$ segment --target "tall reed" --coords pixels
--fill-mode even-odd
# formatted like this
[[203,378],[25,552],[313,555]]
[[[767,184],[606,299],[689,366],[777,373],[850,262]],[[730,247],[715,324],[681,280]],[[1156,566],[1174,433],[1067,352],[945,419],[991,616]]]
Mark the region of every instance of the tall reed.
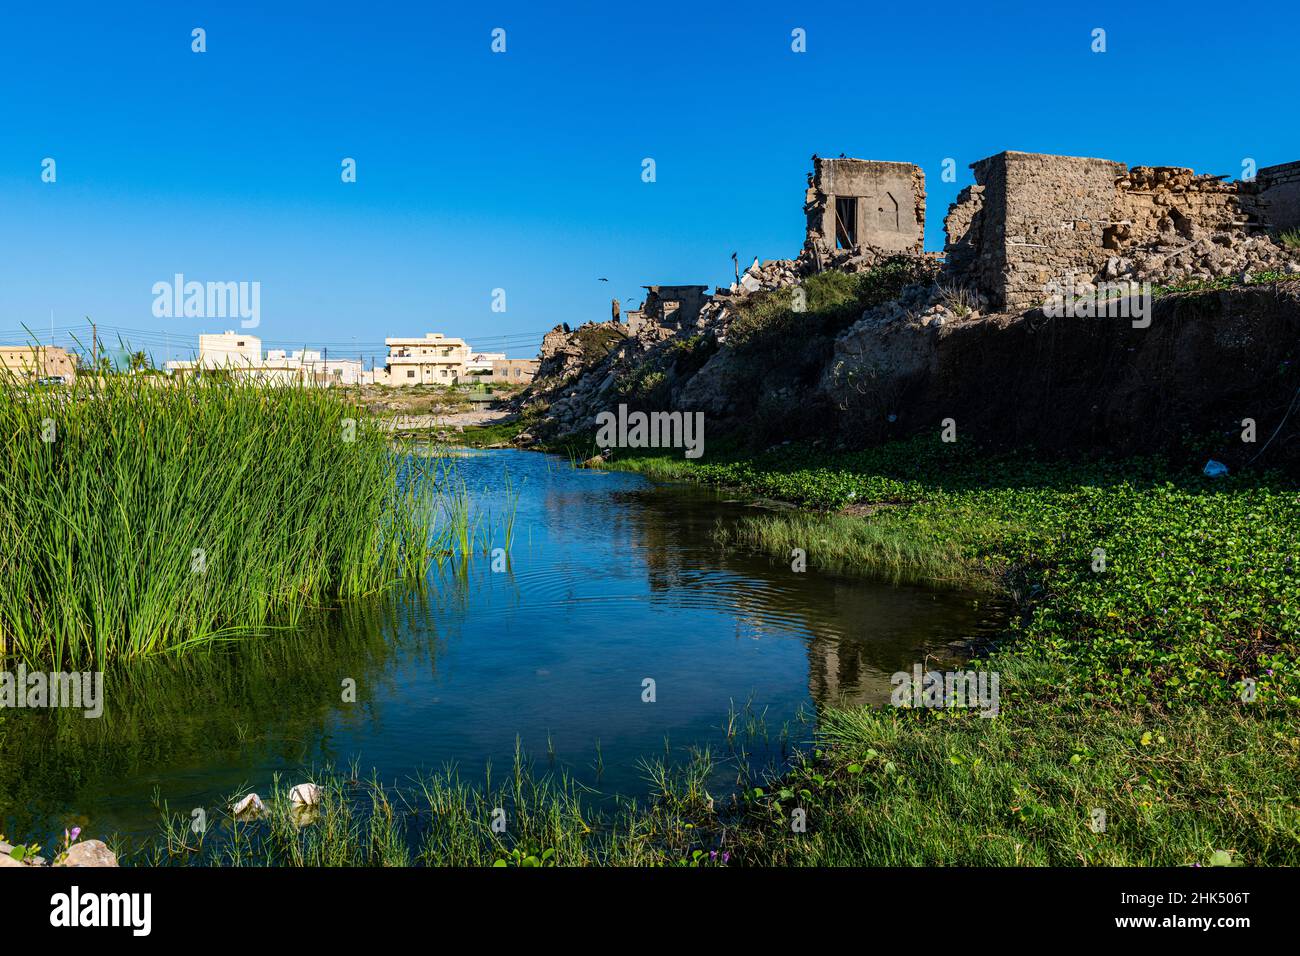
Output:
[[393,450],[387,437],[341,397],[326,390],[266,387],[214,378],[176,384],[155,376],[81,376],[73,387],[50,388],[0,381],[0,655],[59,668],[99,666],[241,635],[275,624],[294,626],[306,610],[337,599],[371,593],[400,580],[424,575],[435,541],[436,464]]

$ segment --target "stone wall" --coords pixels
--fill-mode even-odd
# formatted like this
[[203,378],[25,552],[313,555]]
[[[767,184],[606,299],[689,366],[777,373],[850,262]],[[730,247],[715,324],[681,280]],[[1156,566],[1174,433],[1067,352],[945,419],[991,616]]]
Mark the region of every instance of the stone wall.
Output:
[[1255,183],[1255,194],[1250,207],[1257,216],[1271,224],[1275,229],[1282,230],[1300,229],[1300,161],[1259,169]]
[[[915,164],[842,158],[830,160],[814,156],[814,172],[810,175],[805,205],[807,224],[805,249],[823,261],[830,259],[837,248],[849,250],[874,249],[892,253],[920,253],[923,247],[925,216],[924,172]],[[843,223],[837,216],[837,207],[845,212]]]
[[995,310],[1011,312],[1039,307],[1048,296],[1047,285],[1130,279],[1166,283],[1257,270],[1296,271],[1285,250],[1267,237],[1269,230],[1300,225],[1300,162],[1261,170],[1256,182],[1225,182],[1224,176],[1200,175],[1184,167],[1132,167],[1108,160],[1006,151],[972,164],[977,184],[963,190],[945,218],[947,269],[951,280],[981,294]]
[[986,295],[995,309],[1009,312],[1032,308],[1044,302],[1044,287],[1071,272],[1097,273],[1107,260],[1103,242],[1105,231],[1112,222],[1117,182],[1127,171],[1124,164],[1105,160],[1007,151],[972,164],[977,186],[964,190],[945,220],[949,256],[957,255],[950,272]]
[[1116,199],[1112,225],[1106,235],[1104,245],[1111,250],[1123,250],[1131,245],[1195,239],[1212,232],[1245,232],[1252,219],[1242,208],[1241,183],[1225,183],[1222,176],[1197,175],[1190,168],[1137,166],[1116,181]]

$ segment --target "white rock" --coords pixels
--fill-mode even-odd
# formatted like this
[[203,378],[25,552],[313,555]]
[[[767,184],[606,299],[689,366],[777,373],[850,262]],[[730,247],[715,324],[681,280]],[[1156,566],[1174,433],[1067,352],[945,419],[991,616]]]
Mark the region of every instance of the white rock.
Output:
[[232,808],[234,815],[238,816],[242,814],[251,812],[256,813],[264,812],[265,808],[258,794],[252,793],[236,803]]
[[298,784],[290,790],[290,800],[294,806],[315,806],[319,801],[319,787],[313,783]]
[[72,844],[63,860],[55,865],[67,867],[118,867],[117,858],[101,840],[88,840]]

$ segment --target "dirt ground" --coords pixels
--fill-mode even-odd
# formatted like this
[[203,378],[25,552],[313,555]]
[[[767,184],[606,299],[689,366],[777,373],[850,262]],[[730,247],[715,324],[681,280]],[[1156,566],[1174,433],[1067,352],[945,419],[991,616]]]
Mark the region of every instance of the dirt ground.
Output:
[[427,414],[402,414],[391,416],[381,416],[386,426],[396,431],[409,431],[439,429],[454,431],[465,427],[490,425],[510,417],[511,413],[500,409],[482,409],[456,410],[446,409]]

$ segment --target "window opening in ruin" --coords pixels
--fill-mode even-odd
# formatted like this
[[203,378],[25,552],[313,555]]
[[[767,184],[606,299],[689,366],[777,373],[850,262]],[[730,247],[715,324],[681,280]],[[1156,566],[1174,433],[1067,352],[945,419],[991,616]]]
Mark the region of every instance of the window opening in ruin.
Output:
[[837,197],[835,201],[836,247],[842,249],[853,249],[857,246],[856,233],[856,221],[857,201],[856,197]]

